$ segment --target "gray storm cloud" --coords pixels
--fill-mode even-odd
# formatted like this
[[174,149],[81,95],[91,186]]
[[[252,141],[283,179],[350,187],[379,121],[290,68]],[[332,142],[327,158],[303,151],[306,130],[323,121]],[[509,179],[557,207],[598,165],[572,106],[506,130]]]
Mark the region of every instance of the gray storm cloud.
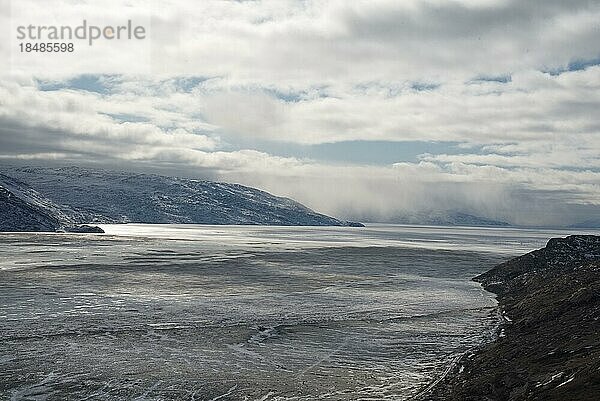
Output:
[[[96,48],[68,62],[60,58],[28,58],[24,67],[16,57],[0,74],[0,160],[12,163],[89,163],[240,182],[297,199],[318,210],[346,218],[386,221],[407,213],[455,211],[526,225],[570,225],[600,215],[600,127],[596,115],[600,105],[600,46],[597,39],[600,2],[586,2],[493,0],[444,2],[433,0],[322,1],[192,2],[171,0],[166,8],[147,1],[116,2],[110,7],[96,3],[51,0],[49,5],[66,20],[80,21],[87,13],[109,23],[116,13],[148,23],[149,40],[135,49]],[[377,163],[377,154],[369,155],[370,164],[318,160],[261,149],[260,142],[278,143],[279,148],[357,141],[455,143],[462,151],[419,154],[387,164]],[[50,18],[45,11],[26,0],[0,11],[0,18],[12,27],[25,15],[32,23]],[[14,37],[0,42],[0,53],[10,52]]]

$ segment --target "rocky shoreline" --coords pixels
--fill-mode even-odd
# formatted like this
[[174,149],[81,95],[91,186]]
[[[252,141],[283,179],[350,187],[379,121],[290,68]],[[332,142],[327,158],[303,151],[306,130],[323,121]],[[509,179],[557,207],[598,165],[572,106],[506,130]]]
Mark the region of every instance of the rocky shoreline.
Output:
[[498,295],[499,309],[504,319],[496,340],[465,356],[455,363],[446,376],[421,396],[421,400],[558,400],[598,400],[600,396],[600,236],[586,235],[576,235],[563,238],[552,238],[546,247],[508,261],[475,278],[487,290]]

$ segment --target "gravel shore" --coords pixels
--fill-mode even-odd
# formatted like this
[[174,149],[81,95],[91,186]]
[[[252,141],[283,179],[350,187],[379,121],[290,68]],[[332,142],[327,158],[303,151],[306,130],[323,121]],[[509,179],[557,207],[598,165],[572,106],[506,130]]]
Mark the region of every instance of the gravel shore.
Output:
[[508,261],[475,278],[487,290],[497,294],[500,309],[505,321],[501,326],[496,340],[463,357],[446,377],[421,398],[427,400],[598,400],[600,396],[600,236],[576,235],[563,238],[550,239],[546,247]]

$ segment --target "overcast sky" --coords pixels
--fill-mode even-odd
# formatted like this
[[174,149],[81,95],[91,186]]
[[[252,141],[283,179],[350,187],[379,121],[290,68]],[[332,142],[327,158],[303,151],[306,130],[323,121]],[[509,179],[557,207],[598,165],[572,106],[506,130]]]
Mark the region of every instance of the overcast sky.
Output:
[[[298,200],[317,210],[340,217],[382,221],[404,213],[450,210],[527,225],[567,225],[600,217],[600,1],[516,0],[221,1],[14,1],[0,0],[2,71],[0,77],[0,162],[90,164],[208,178],[247,184]],[[16,26],[32,24],[80,25],[83,19],[98,25],[120,25],[129,19],[147,29],[147,39],[135,41],[75,41],[75,52],[68,54],[20,54]]]

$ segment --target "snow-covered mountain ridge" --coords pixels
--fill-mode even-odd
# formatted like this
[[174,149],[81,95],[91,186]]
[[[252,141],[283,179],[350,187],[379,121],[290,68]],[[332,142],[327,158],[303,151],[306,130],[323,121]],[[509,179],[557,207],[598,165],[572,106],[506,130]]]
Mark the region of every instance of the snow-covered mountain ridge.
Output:
[[[236,184],[222,183],[156,175],[73,167],[1,167],[0,172],[0,186],[32,208],[51,216],[62,224],[105,223],[124,223],[128,222],[153,223],[234,224],[253,225],[357,226],[361,224],[344,221],[318,213],[291,199],[276,196],[260,190]],[[8,211],[8,203],[2,198],[0,208]]]

